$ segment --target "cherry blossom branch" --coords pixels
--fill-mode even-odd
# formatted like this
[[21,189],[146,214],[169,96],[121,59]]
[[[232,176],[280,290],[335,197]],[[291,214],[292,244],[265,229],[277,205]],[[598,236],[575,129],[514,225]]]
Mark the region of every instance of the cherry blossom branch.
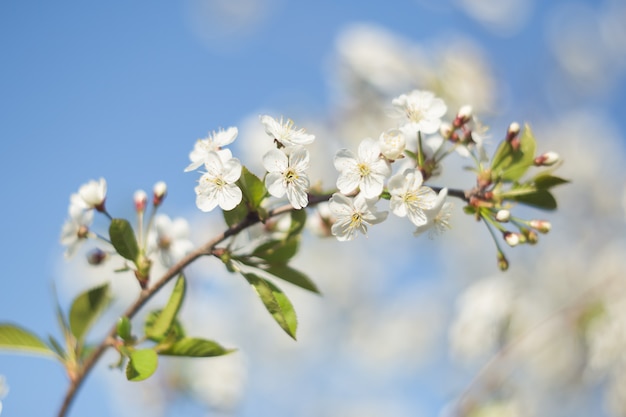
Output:
[[[244,220],[230,227],[186,256],[173,266],[150,287],[142,290],[136,301],[123,313],[123,317],[133,318],[144,305],[173,278],[179,275],[182,270],[200,257],[211,254],[216,246],[228,238],[262,221],[256,213],[251,213]],[[87,376],[107,349],[114,344],[117,333],[117,325],[113,325],[101,343],[97,346],[71,379],[71,383],[64,398],[58,417],[66,416],[76,394]],[[309,207],[329,200],[332,194],[309,195]],[[268,212],[268,218],[291,212],[294,208],[290,205],[284,205]]]
[[[132,319],[147,302],[169,282],[180,274],[182,270],[200,257],[212,254],[216,246],[228,238],[262,221],[257,213],[250,213],[244,220],[230,227],[183,258],[166,272],[151,286],[142,290],[135,302],[123,313],[123,317]],[[75,397],[83,382],[107,349],[116,343],[117,325],[113,325],[103,340],[83,363],[71,379],[71,383],[65,395],[58,417],[65,417]],[[308,194],[309,207],[328,201],[333,194]],[[291,212],[295,209],[288,204],[269,211],[268,218]],[[458,189],[448,189],[448,195],[467,200],[466,192]],[[438,193],[442,187],[430,187]]]

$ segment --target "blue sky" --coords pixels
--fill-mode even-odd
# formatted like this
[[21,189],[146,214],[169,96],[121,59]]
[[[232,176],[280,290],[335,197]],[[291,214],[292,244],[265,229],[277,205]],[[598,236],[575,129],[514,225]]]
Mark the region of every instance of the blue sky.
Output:
[[[325,118],[332,100],[327,75],[336,37],[349,23],[370,22],[419,43],[454,34],[471,38],[483,46],[497,74],[511,89],[513,119],[546,121],[567,106],[594,106],[614,121],[623,120],[626,92],[623,73],[617,76],[607,91],[594,94],[574,93],[561,101],[547,94],[556,63],[545,36],[549,12],[565,1],[535,2],[525,25],[517,32],[503,36],[468,15],[452,1],[442,2],[440,9],[427,8],[419,1],[369,2],[330,1],[300,2],[283,0],[241,1],[247,7],[261,4],[255,13],[208,20],[201,35],[194,27],[199,1],[188,0],[180,2],[156,2],[2,1],[0,5],[0,175],[2,234],[1,244],[0,321],[17,322],[39,334],[56,332],[51,288],[63,250],[58,241],[70,194],[90,178],[106,177],[119,211],[127,210],[121,201],[138,188],[149,189],[158,179],[169,183],[168,211],[181,212],[194,207],[193,178],[182,172],[194,141],[214,129],[237,124],[245,116],[270,108],[291,115],[308,114]],[[59,405],[66,385],[62,369],[54,363],[37,358],[0,355],[0,373],[6,377],[11,390],[3,402],[6,416],[51,415]],[[71,415],[107,416],[115,414],[98,380],[89,378]],[[282,414],[266,404],[262,408],[269,416]],[[248,403],[241,415],[253,415],[254,403]],[[581,2],[598,8],[607,2]]]

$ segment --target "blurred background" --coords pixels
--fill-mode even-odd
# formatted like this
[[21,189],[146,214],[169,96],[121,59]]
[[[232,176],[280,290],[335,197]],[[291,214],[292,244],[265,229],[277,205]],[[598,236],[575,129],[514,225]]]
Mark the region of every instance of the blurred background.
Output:
[[[540,152],[557,150],[566,162],[558,173],[573,183],[555,190],[560,206],[557,212],[526,211],[526,217],[550,219],[554,229],[535,246],[507,250],[512,268],[504,274],[497,269],[495,250],[486,229],[463,214],[458,200],[450,232],[434,240],[413,237],[405,219],[392,219],[349,244],[307,234],[293,265],[308,273],[321,288],[322,298],[283,284],[299,316],[299,341],[293,342],[278,328],[242,278],[227,273],[219,262],[204,258],[188,269],[191,290],[182,314],[191,334],[213,339],[239,352],[225,357],[188,361],[162,360],[157,374],[145,383],[128,383],[122,372],[107,369],[116,355],[106,356],[79,393],[70,416],[234,416],[622,416],[626,415],[626,311],[625,156],[623,124],[626,114],[626,3],[622,0],[469,0],[369,2],[260,0],[185,0],[178,2],[48,2],[0,1],[0,216],[1,244],[0,321],[20,324],[42,336],[59,333],[54,313],[53,285],[64,308],[81,291],[103,281],[111,282],[116,292],[115,312],[131,302],[138,292],[132,275],[111,273],[119,264],[90,268],[82,252],[65,261],[59,239],[71,193],[88,180],[103,177],[108,181],[107,207],[114,216],[133,218],[132,193],[162,180],[170,187],[162,212],[190,221],[192,242],[201,244],[223,228],[220,213],[202,213],[195,208],[196,173],[183,173],[196,140],[221,127],[237,126],[240,132],[232,153],[259,174],[262,148],[269,145],[258,114],[289,117],[316,136],[310,178],[332,188],[337,175],[330,161],[339,147],[355,148],[363,137],[374,137],[397,122],[386,117],[392,98],[413,89],[429,89],[446,100],[451,118],[464,103],[472,105],[476,114],[490,129],[487,147],[493,150],[511,121],[532,123]],[[46,359],[1,354],[0,363],[2,412],[8,416],[56,415],[68,383],[60,365]],[[461,170],[466,161],[452,162],[432,185],[473,186],[473,180]],[[106,320],[91,333],[94,341],[107,329]],[[95,229],[106,230],[105,219],[97,219]]]

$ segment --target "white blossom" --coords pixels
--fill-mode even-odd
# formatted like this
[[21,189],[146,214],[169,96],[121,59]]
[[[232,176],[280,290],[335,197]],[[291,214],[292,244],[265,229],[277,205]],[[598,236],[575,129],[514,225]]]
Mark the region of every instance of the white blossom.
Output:
[[105,178],[100,178],[98,181],[92,180],[85,184],[80,187],[78,193],[88,208],[96,208],[101,207],[104,203],[106,196],[107,188],[107,184]]
[[386,158],[390,160],[395,160],[401,158],[405,149],[406,145],[406,141],[403,133],[398,129],[391,129],[381,133],[379,139],[379,143],[382,155]]
[[198,186],[195,187],[196,199],[196,204],[199,209],[206,212],[213,210],[218,205],[224,210],[230,210],[236,207],[242,201],[242,192],[235,183],[241,176],[242,167],[238,159],[234,158],[222,159],[223,155],[213,151],[208,153],[205,163],[206,172],[200,178]]
[[63,255],[69,259],[76,251],[81,244],[87,239],[89,232],[89,228],[93,222],[94,212],[88,203],[77,193],[70,195],[70,203],[68,209],[68,218],[62,227],[60,239],[61,244],[67,248]]
[[453,203],[446,202],[447,192],[447,188],[445,188],[440,191],[434,204],[431,209],[424,210],[427,220],[425,224],[418,226],[414,232],[414,235],[417,236],[427,231],[429,232],[429,238],[433,238],[451,228],[449,222],[452,212]]
[[391,170],[389,162],[382,158],[379,143],[373,139],[367,138],[360,143],[358,150],[358,154],[356,157],[350,150],[342,149],[338,151],[334,159],[334,164],[336,168],[340,173],[336,184],[340,192],[344,194],[349,194],[359,189],[365,198],[374,198],[379,197],[382,192],[385,179],[391,174]]
[[419,226],[426,224],[428,220],[424,210],[432,209],[436,203],[437,195],[432,189],[423,185],[423,178],[421,172],[416,169],[408,169],[403,172],[395,175],[389,180],[388,185],[389,192],[391,196],[390,201],[390,207],[392,212],[399,217],[407,217],[414,225]]
[[405,133],[412,133],[416,135],[418,131],[427,134],[429,134],[437,132],[441,123],[441,117],[446,113],[447,109],[445,104],[442,99],[436,97],[432,92],[426,91],[415,90],[408,94],[403,94],[392,100],[396,116],[405,118],[406,123],[402,126]]
[[164,214],[158,214],[154,220],[154,229],[149,232],[148,244],[148,253],[155,253],[162,264],[166,267],[170,267],[192,251],[194,247],[193,243],[189,239],[189,225],[186,219],[182,218],[177,218],[173,220],[168,216]]
[[265,179],[265,184],[270,194],[280,198],[286,194],[291,205],[296,209],[300,209],[308,205],[308,197],[307,193],[310,183],[307,175],[305,171],[309,168],[309,153],[303,146],[291,146],[281,150],[277,149],[273,149],[266,153],[263,158],[263,164],[268,173]]
[[305,145],[312,143],[316,136],[306,133],[305,129],[296,129],[292,120],[288,119],[284,121],[283,117],[278,121],[268,115],[261,115],[260,119],[265,128],[266,133],[271,137],[276,140],[284,146]]
[[221,129],[217,132],[213,131],[206,138],[197,140],[194,146],[194,148],[189,155],[191,162],[191,164],[185,168],[185,172],[197,169],[203,164],[205,163],[210,152],[216,152],[221,153],[227,151],[223,147],[233,142],[236,138],[238,134],[238,129],[235,127],[230,127],[226,130]]
[[388,212],[378,212],[375,206],[375,201],[366,199],[362,193],[354,197],[348,197],[336,192],[329,201],[329,210],[336,216],[336,220],[331,229],[332,234],[340,241],[346,241],[354,239],[358,230],[363,234],[367,236],[367,227],[381,222],[387,218]]

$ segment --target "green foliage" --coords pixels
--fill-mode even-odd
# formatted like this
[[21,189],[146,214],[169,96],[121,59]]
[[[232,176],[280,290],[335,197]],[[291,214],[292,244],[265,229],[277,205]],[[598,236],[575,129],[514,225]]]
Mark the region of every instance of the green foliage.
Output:
[[154,318],[150,323],[146,322],[145,331],[147,337],[153,340],[161,340],[168,334],[175,320],[184,299],[186,288],[186,283],[184,275],[180,274],[176,282],[168,303]]
[[244,199],[247,203],[249,208],[253,211],[257,211],[267,194],[267,191],[262,180],[252,173],[244,166],[242,166],[242,173],[240,179],[237,181],[237,185],[241,188]]
[[494,181],[502,180],[511,182],[519,180],[533,164],[536,147],[536,142],[533,134],[529,126],[525,124],[524,131],[521,133],[518,150],[514,149],[510,141],[505,140],[501,142],[492,159],[491,165],[492,177]]
[[141,349],[132,351],[129,356],[129,360],[126,369],[126,376],[129,381],[141,381],[148,378],[156,371],[158,364],[158,357],[155,351],[151,349]]
[[247,272],[242,272],[242,274],[255,290],[267,310],[282,329],[291,337],[296,340],[297,320],[295,311],[291,303],[285,294],[277,286],[253,273]]
[[111,300],[109,287],[108,283],[84,292],[75,298],[71,306],[69,316],[69,325],[71,332],[78,341],[82,341],[89,329],[109,304]]
[[274,264],[268,266],[265,271],[274,276],[297,286],[306,290],[319,294],[321,294],[315,283],[305,274],[285,264]]
[[224,355],[233,352],[235,349],[226,349],[217,343],[213,341],[197,338],[187,337],[183,337],[165,348],[159,349],[158,353],[161,355],[174,356],[199,357],[211,357]]
[[129,222],[124,219],[114,218],[111,222],[109,229],[109,234],[111,243],[119,255],[130,261],[135,262],[137,261],[139,253],[139,249],[135,234]]
[[129,342],[133,340],[132,333],[132,328],[130,320],[124,316],[118,320],[117,327],[117,333],[120,338],[126,342]]
[[227,211],[223,210],[222,212],[225,221],[228,226],[231,227],[243,221],[248,216],[249,212],[246,202],[243,199],[234,209]]
[[0,349],[15,351],[20,353],[41,355],[47,357],[54,357],[56,352],[53,350],[37,336],[29,331],[19,326],[7,323],[0,323]]

